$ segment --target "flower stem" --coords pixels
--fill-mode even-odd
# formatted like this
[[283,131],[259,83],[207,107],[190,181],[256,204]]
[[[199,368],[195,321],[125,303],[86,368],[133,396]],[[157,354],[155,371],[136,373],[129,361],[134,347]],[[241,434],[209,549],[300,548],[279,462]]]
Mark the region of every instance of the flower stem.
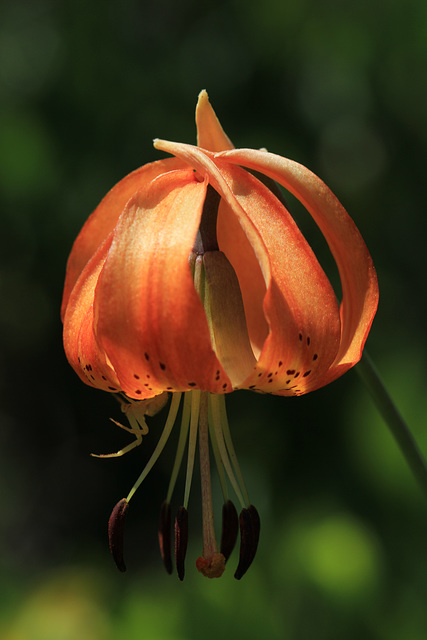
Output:
[[427,464],[409,428],[393,402],[384,385],[381,378],[368,354],[364,351],[362,358],[355,368],[371,394],[378,410],[389,428],[419,485],[427,498]]

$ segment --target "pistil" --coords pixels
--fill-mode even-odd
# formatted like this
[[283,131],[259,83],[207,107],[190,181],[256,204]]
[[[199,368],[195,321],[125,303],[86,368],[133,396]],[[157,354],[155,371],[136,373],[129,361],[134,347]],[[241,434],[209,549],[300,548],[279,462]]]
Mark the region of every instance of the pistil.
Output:
[[199,419],[199,442],[200,464],[202,503],[203,533],[203,556],[196,561],[196,566],[201,573],[207,577],[220,577],[224,571],[225,567],[225,557],[219,553],[215,535],[212,498],[209,447],[208,397],[208,392],[203,392],[201,397]]

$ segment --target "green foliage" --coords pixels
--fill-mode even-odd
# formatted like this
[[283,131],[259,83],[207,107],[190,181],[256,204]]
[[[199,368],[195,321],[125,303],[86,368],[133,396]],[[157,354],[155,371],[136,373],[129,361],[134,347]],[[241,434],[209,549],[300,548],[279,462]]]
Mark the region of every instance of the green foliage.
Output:
[[140,2],[21,0],[0,5],[0,220],[0,420],[1,573],[0,636],[6,640],[111,640],[116,639],[193,640],[223,637],[307,640],[422,640],[427,632],[426,505],[400,454],[357,377],[350,374],[325,389],[295,400],[235,394],[228,400],[230,423],[250,494],[262,517],[259,556],[240,584],[231,577],[237,562],[236,551],[222,580],[209,582],[197,574],[193,562],[200,552],[197,486],[190,502],[190,542],[185,583],[164,575],[157,549],[156,523],[174,453],[171,444],[131,506],[126,543],[128,574],[116,575],[106,547],[106,521],[113,505],[126,493],[151,453],[160,422],[151,421],[153,439],[121,460],[96,461],[88,457],[91,451],[115,451],[123,447],[123,435],[111,428],[108,417],[120,418],[113,400],[84,387],[69,368],[62,354],[59,307],[67,254],[82,223],[112,184],[139,165],[161,157],[150,145],[154,137],[194,142],[193,110],[198,92],[206,87],[224,127],[237,146],[263,147],[302,162],[323,177],[349,210],[367,241],[379,274],[381,301],[368,348],[396,402],[426,453],[425,208],[427,6],[424,0],[356,2],[328,1],[220,0],[214,3],[167,0]]

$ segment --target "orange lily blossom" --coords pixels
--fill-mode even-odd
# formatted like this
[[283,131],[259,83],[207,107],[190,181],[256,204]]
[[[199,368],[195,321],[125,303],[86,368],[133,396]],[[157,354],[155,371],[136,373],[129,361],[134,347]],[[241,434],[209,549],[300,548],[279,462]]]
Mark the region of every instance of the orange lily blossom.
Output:
[[[181,430],[168,493],[162,506],[159,523],[160,548],[167,571],[172,572],[171,537],[171,498],[186,446],[188,454],[184,499],[175,519],[175,552],[178,577],[183,580],[188,533],[188,504],[197,439],[199,446],[202,493],[203,553],[195,565],[205,576],[220,577],[240,531],[240,555],[235,577],[239,580],[254,560],[261,525],[256,509],[250,502],[233,447],[225,410],[225,394],[238,389],[296,397],[319,388],[338,378],[359,361],[378,304],[378,287],[374,266],[363,239],[346,211],[325,184],[304,166],[264,150],[235,149],[220,124],[204,90],[200,93],[196,110],[197,146],[155,139],[154,147],[174,156],[145,165],[122,179],[106,196],[88,219],[74,244],[68,261],[62,308],[65,352],[70,363],[85,384],[116,394],[130,427],[116,423],[136,438],[121,451],[99,457],[120,456],[139,444],[148,430],[145,417],[154,415],[172,398],[164,430],[149,461],[126,499],[119,500],[109,520],[109,545],[119,570],[124,571],[123,532],[129,501],[156,461],[175,423],[182,397]],[[303,204],[320,229],[334,257],[341,280],[341,304],[311,248],[288,211],[276,183],[294,195]],[[221,545],[217,545],[214,528],[210,473],[210,450],[214,454],[224,498]],[[228,495],[228,482],[232,487],[241,506],[240,517]]]

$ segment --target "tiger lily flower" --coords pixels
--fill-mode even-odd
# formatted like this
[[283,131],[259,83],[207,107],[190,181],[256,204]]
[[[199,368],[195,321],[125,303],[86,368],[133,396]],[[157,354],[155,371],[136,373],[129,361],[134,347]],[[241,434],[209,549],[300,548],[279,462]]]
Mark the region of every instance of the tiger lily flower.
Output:
[[[74,244],[68,261],[62,307],[65,353],[71,365],[84,383],[116,395],[130,426],[120,425],[136,438],[113,456],[121,455],[138,445],[148,430],[146,418],[158,412],[172,396],[164,430],[149,462],[126,499],[116,504],[109,522],[110,546],[119,569],[123,571],[123,529],[130,499],[155,463],[168,438],[182,404],[180,437],[169,489],[160,513],[159,542],[166,569],[171,572],[171,499],[186,446],[188,458],[184,498],[175,520],[175,551],[178,576],[183,579],[188,532],[187,511],[197,439],[199,444],[202,491],[203,553],[195,565],[205,576],[221,576],[240,529],[240,560],[234,577],[240,579],[254,559],[260,530],[259,517],[250,501],[236,458],[225,411],[225,394],[241,389],[284,396],[300,396],[335,381],[359,361],[378,305],[378,287],[374,266],[363,239],[349,215],[326,185],[303,165],[263,150],[235,149],[219,123],[205,91],[200,93],[196,110],[197,146],[155,139],[154,147],[173,156],[145,165],[122,179],[105,197],[83,226]],[[276,183],[295,196],[316,222],[334,257],[341,280],[341,303],[313,252],[289,212]],[[216,462],[224,498],[222,540],[218,547],[214,530],[210,473],[210,448]],[[228,495],[230,482],[241,506],[240,518]]]

